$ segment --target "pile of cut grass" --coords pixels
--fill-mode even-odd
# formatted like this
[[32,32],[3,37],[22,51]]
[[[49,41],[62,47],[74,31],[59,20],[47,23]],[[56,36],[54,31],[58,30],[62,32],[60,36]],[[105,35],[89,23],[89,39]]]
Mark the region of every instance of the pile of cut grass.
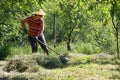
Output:
[[23,54],[25,55],[21,54],[23,55],[17,55],[12,58],[4,68],[4,71],[9,72],[13,71],[20,72],[27,72],[25,71],[30,72],[35,72],[39,71],[40,66],[41,67],[49,69],[58,68],[60,68],[64,66],[66,64],[63,64],[59,57],[56,57],[44,55],[37,53],[30,55]]

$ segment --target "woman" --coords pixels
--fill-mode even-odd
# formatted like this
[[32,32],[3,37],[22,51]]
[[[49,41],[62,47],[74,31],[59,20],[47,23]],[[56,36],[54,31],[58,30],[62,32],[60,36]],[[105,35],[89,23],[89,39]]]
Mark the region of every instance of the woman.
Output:
[[[21,25],[23,29],[24,32],[28,34],[28,39],[30,43],[32,49],[32,53],[36,53],[38,50],[37,41],[41,46],[41,48],[45,51],[47,55],[49,55],[47,46],[46,45],[46,41],[43,33],[44,29],[44,22],[42,18],[44,14],[45,16],[45,14],[42,9],[38,9],[40,10],[35,11],[32,16],[30,16],[26,18],[21,21]],[[25,24],[26,22],[29,26],[28,30],[26,29]]]

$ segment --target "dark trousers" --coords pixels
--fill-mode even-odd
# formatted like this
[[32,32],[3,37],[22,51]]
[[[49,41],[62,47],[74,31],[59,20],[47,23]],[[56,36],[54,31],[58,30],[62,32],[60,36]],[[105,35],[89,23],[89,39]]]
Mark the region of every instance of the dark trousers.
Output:
[[[38,40],[36,39],[36,37],[31,37],[31,36],[28,36],[28,40],[29,40],[32,50],[32,53],[36,53],[38,51],[38,43],[40,44],[41,48],[44,50],[44,52],[46,52],[47,55],[50,53],[48,53],[48,49],[47,46],[44,46],[47,45],[46,42],[43,32],[40,36],[38,36]],[[39,40],[39,41],[38,40]],[[41,41],[41,42],[40,42]],[[44,44],[45,44],[45,45]]]

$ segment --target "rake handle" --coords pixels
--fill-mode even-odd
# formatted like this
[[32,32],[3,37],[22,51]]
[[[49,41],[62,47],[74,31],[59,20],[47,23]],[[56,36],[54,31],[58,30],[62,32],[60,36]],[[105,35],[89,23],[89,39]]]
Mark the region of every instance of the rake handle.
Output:
[[51,48],[46,45],[41,41],[37,38],[36,38],[38,42],[39,42],[44,45],[48,48],[54,52],[58,55],[60,55],[60,54]]

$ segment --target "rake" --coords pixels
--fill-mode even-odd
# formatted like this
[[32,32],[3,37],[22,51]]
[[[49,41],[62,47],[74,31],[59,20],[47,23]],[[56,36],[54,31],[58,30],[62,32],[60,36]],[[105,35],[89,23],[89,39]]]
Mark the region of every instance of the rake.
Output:
[[59,56],[59,58],[63,64],[66,64],[68,62],[68,58],[66,56],[62,55],[61,55],[53,49],[45,44],[37,38],[36,38],[38,42],[39,42],[44,45],[49,49],[55,53]]

